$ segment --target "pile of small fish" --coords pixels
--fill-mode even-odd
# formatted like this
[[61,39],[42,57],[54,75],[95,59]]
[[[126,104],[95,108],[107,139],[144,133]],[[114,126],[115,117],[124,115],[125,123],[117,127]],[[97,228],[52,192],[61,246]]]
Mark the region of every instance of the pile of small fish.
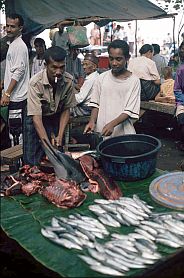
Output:
[[122,225],[130,226],[131,225],[138,226],[140,225],[142,220],[150,218],[151,210],[153,207],[149,206],[144,202],[136,195],[134,193],[133,198],[123,197],[121,197],[117,200],[110,200],[97,199],[93,201],[97,204],[93,205],[90,205],[89,208],[93,213],[97,215],[99,220],[104,224],[108,226],[116,227],[120,227]]
[[[117,200],[110,200],[98,199],[94,200],[95,205],[90,205],[89,209],[99,217],[97,219],[77,213],[73,215],[69,215],[68,218],[60,217],[52,217],[51,226],[44,227],[41,231],[42,235],[54,242],[69,249],[74,248],[78,250],[86,250],[84,254],[78,256],[89,265],[91,269],[101,273],[116,276],[124,276],[126,272],[133,268],[144,268],[148,265],[153,263],[161,258],[161,254],[157,250],[157,243],[166,245],[170,247],[177,248],[184,246],[184,214],[179,212],[163,213],[152,213],[152,207],[140,199],[137,195],[133,195],[133,198],[122,197]],[[109,233],[110,227],[120,227],[123,225],[129,226],[131,225],[136,226],[134,232],[125,235],[116,233]],[[101,239],[105,239],[106,236],[111,239],[102,244],[98,242]],[[86,255],[87,248],[88,255]]]
[[70,249],[73,248],[81,250],[85,247],[94,248],[94,243],[97,238],[102,239],[109,234],[109,233],[105,226],[96,219],[87,216],[83,216],[77,213],[75,215],[71,215],[67,218],[63,217],[53,217],[51,221],[52,226],[48,226],[41,229],[42,235],[48,238],[52,241],[60,245]]
[[156,260],[160,259],[161,255],[157,251],[157,246],[153,242],[138,234],[137,233],[138,237],[133,233],[128,235],[112,234],[112,240],[107,242],[103,245],[99,243],[95,244],[95,248],[93,249],[88,248],[89,256],[83,255],[79,255],[80,258],[90,265],[90,268],[94,270],[105,274],[122,276],[131,269],[135,269],[145,268],[149,264],[154,264]]

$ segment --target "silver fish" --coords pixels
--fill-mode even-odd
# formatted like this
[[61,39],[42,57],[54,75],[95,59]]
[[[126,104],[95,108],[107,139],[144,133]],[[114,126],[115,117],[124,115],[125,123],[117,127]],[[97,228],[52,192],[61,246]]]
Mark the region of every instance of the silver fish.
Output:
[[146,220],[142,220],[144,221],[140,221],[142,222],[140,223],[151,227],[156,229],[156,228],[160,229],[161,227],[161,225],[155,222]]
[[54,232],[47,229],[41,228],[41,234],[45,237],[50,239],[54,238],[53,239],[57,238],[57,236]]
[[125,235],[114,233],[113,233],[110,235],[114,238],[124,240],[133,240],[135,239],[131,239],[129,235]]
[[170,241],[172,240],[161,238],[156,238],[156,242],[158,242],[164,245],[169,246],[174,248],[178,248],[182,246],[181,245],[175,242]]
[[107,246],[109,247],[105,249],[105,252],[109,255],[113,257],[121,258],[122,256],[127,258],[131,260],[133,260],[135,258],[135,254],[134,252],[134,256],[132,252],[131,254],[121,248],[120,248],[116,246],[110,245],[112,246]]
[[143,253],[141,254],[143,258],[154,260],[157,260],[161,258],[161,255],[157,252],[152,253],[144,251],[145,252],[141,252]]
[[115,227],[120,227],[121,225],[119,222],[114,219],[109,215],[105,214],[106,215],[102,215],[97,218],[105,225]]
[[142,244],[136,241],[135,244],[135,246],[141,253],[144,252],[144,251],[153,253],[153,250]]
[[145,225],[141,225],[138,227],[150,233],[151,235],[156,236],[158,233],[156,230],[149,226]]
[[103,260],[104,262],[106,258],[106,254],[104,253],[99,252],[93,249],[88,248],[88,252],[91,256],[99,261],[103,262]]
[[68,239],[74,243],[80,246],[82,246],[83,245],[81,240],[75,236],[68,233],[66,234],[67,233],[63,233],[60,238],[64,238]]
[[95,199],[94,202],[98,204],[102,204],[107,205],[114,202],[113,201],[113,200],[97,199]]
[[121,263],[117,261],[112,258],[108,258],[108,260],[107,258],[104,264],[110,266],[119,271],[128,271],[129,269],[129,268],[125,266]]
[[145,203],[135,194],[134,193],[133,198],[138,205],[146,212],[149,214],[151,214],[151,211]]
[[183,223],[180,221],[172,219],[173,220],[165,220],[164,222],[169,225],[174,227],[179,230],[184,232],[184,223]]
[[139,262],[134,262],[132,259],[132,261],[125,258],[121,259],[115,258],[113,259],[121,263],[129,268],[145,268],[145,265],[143,263]]
[[148,259],[140,257],[138,257],[134,258],[135,263],[136,262],[140,262],[144,264],[154,264],[155,262],[156,261],[152,259]]
[[153,241],[145,236],[145,235],[138,233],[131,233],[129,234],[130,238],[137,239],[143,239],[147,240],[151,243],[153,243]]
[[141,234],[145,236],[145,237],[154,241],[155,239],[155,237],[150,234],[146,231],[142,229],[136,228],[135,231],[136,232]]
[[100,265],[100,262],[88,256],[80,255],[77,256],[79,257],[88,264],[91,265]]
[[69,240],[61,238],[60,239],[58,238],[51,238],[52,241],[57,244],[69,249],[73,249],[73,248],[78,250],[82,250],[82,247],[77,244],[74,243]]
[[184,244],[184,239],[182,240],[178,237],[170,232],[171,231],[166,231],[165,233],[161,234],[158,235],[158,237],[170,240],[177,243],[181,246],[183,246]]
[[90,208],[88,209],[96,213],[97,211],[97,213],[101,213],[102,214],[107,212],[99,205],[91,205],[87,207]]
[[176,213],[173,217],[178,220],[184,220],[184,213]]

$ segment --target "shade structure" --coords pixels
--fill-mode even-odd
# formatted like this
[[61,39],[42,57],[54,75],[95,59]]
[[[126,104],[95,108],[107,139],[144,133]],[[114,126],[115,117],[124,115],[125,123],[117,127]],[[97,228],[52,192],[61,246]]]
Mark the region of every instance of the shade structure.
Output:
[[43,31],[44,29],[49,28],[58,22],[62,21],[71,20],[77,20],[89,22],[96,20],[102,21],[102,24],[106,25],[108,21],[119,20],[128,21],[133,20],[150,19],[166,17],[167,13],[163,10],[157,6],[146,0],[100,0],[78,0],[80,1],[72,0],[39,0],[41,1],[35,0],[30,1],[20,0],[6,0],[5,4],[6,14],[13,13],[17,13],[22,15],[25,21],[25,28],[24,33],[27,34],[36,35]]

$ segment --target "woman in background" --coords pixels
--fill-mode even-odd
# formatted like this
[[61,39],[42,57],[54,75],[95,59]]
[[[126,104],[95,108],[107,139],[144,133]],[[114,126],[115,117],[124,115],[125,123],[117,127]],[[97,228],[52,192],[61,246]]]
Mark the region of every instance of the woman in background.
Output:
[[154,100],[157,94],[159,93],[160,89],[160,82],[161,84],[160,77],[156,65],[154,61],[152,61],[154,50],[152,45],[148,44],[144,44],[140,49],[139,51],[141,55],[142,56],[134,58],[129,62],[128,69],[128,70],[134,74],[140,79],[141,83],[141,100]]

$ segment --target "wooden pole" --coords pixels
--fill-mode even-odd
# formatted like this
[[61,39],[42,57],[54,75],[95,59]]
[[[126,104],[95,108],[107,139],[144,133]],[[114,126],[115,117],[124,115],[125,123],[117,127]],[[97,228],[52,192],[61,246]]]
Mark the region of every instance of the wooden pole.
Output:
[[134,22],[136,22],[135,29],[135,55],[137,58],[137,20]]

